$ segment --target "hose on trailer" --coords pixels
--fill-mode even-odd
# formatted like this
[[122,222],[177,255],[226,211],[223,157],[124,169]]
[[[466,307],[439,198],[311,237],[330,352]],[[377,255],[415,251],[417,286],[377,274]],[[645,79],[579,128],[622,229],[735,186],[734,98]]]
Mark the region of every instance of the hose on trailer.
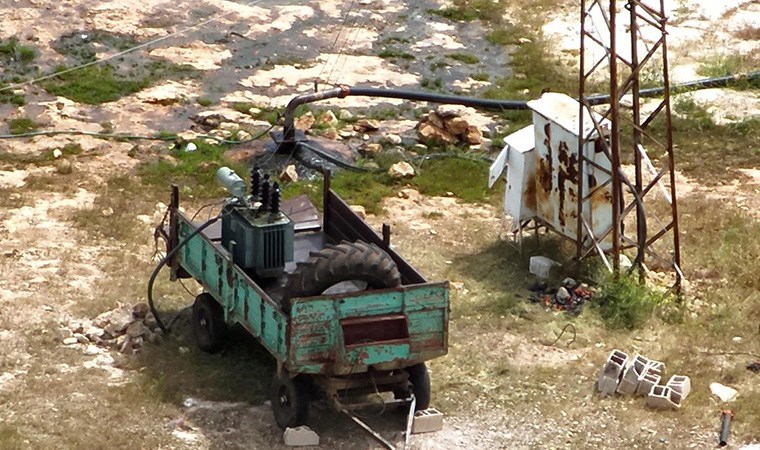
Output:
[[163,257],[154,270],[149,280],[147,290],[147,300],[150,309],[155,318],[157,324],[164,334],[168,335],[169,331],[169,327],[163,324],[155,307],[153,296],[153,287],[158,274],[171,258],[175,256],[177,252],[193,238],[221,218],[224,214],[219,214],[219,215],[206,221],[181,241],[170,251]]

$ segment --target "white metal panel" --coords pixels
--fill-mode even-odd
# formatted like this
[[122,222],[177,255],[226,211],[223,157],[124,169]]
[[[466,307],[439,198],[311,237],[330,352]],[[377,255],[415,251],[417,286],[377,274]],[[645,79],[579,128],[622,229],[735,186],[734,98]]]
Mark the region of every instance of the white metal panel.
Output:
[[[533,117],[536,148],[535,188],[536,216],[558,232],[574,240],[578,240],[578,177],[579,159],[577,130],[578,126],[579,102],[563,94],[544,94],[540,100],[529,102],[529,106],[534,109]],[[596,191],[592,197],[583,203],[583,218],[592,229],[595,237],[599,238],[610,229],[612,221],[611,186],[608,185]],[[580,181],[584,197],[588,195],[592,188],[603,185],[611,177],[603,171],[595,168],[590,163],[585,163],[583,169],[583,177]],[[596,148],[595,141],[585,144],[583,151],[586,158],[608,170],[611,165],[607,156]],[[594,127],[584,122],[584,129],[591,131]],[[582,239],[586,240],[587,234],[584,229]]]
[[490,167],[489,174],[489,180],[488,184],[489,188],[492,188],[494,184],[503,173],[507,163],[507,158],[509,151],[509,145],[505,144],[499,155]]
[[505,212],[518,222],[532,219],[536,216],[535,197],[535,135],[532,124],[506,137],[505,142],[510,149],[507,166],[507,184],[505,192]]

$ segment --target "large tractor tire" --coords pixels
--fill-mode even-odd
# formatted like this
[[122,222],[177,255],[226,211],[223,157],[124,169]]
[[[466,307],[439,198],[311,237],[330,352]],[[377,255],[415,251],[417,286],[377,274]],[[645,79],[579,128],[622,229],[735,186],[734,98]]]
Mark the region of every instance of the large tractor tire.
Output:
[[[360,241],[352,243],[345,241],[338,245],[329,245],[320,251],[311,253],[307,260],[298,264],[296,269],[288,278],[283,290],[282,307],[286,312],[290,311],[290,300],[294,298],[321,295],[325,293],[336,293],[349,292],[367,289],[381,289],[401,286],[401,276],[395,263],[390,256],[376,245]],[[337,288],[343,290],[333,291]]]

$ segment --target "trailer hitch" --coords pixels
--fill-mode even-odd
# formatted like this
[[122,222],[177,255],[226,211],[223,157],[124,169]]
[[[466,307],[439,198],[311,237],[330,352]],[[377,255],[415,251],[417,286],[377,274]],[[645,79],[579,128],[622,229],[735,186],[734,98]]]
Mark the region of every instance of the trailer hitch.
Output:
[[[340,403],[338,399],[334,399],[338,406],[338,410],[346,415],[350,418],[379,443],[388,450],[396,450],[396,446],[370,427],[370,426],[355,414],[347,406]],[[403,450],[408,450],[410,445],[411,437],[411,433],[416,407],[416,399],[412,393],[409,398],[396,400],[384,403],[387,405],[392,404],[398,404],[409,403],[409,410],[407,418]],[[351,405],[355,408],[363,405]]]

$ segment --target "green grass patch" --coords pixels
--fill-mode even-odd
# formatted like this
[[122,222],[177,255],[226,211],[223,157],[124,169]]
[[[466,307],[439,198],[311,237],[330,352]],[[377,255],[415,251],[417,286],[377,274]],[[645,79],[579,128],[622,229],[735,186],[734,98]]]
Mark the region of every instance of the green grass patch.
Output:
[[9,128],[11,134],[23,134],[34,131],[39,129],[39,124],[33,120],[27,117],[17,117],[19,118],[8,119],[7,121]]
[[196,101],[200,106],[207,107],[212,105],[214,101],[209,98],[205,97],[198,97]]
[[747,55],[735,54],[727,54],[725,55],[717,55],[709,59],[702,61],[700,65],[697,69],[698,74],[705,77],[719,77],[743,73],[757,69],[760,58]]
[[379,52],[378,56],[385,59],[400,59],[411,60],[415,59],[414,55],[399,49],[393,48],[386,48]]
[[459,7],[445,7],[438,9],[429,9],[428,13],[432,15],[442,17],[454,21],[466,22],[476,20],[480,17],[477,10]]
[[455,53],[447,55],[447,57],[465,64],[476,64],[480,62],[479,58],[474,55],[466,53]]
[[25,63],[30,63],[36,58],[37,54],[36,50],[31,47],[19,44],[17,37],[11,37],[4,40],[0,40],[0,57],[14,61]]
[[[77,102],[95,105],[115,101],[124,96],[138,92],[148,86],[150,81],[146,76],[134,79],[125,78],[117,74],[114,67],[107,64],[86,67],[70,72],[61,74],[51,79],[42,82],[43,88],[52,94],[65,97]],[[55,72],[61,72],[68,69],[64,66],[59,66]]]
[[488,201],[494,193],[488,189],[486,182],[488,175],[488,163],[479,161],[453,156],[449,158],[433,159],[422,164],[417,175],[411,180],[411,184],[423,194],[433,196],[443,196],[450,192],[460,199],[469,202],[479,202]]
[[246,177],[248,172],[246,165],[228,160],[224,155],[228,147],[219,145],[212,145],[199,140],[194,142],[198,149],[189,153],[180,148],[173,149],[169,155],[158,156],[156,160],[143,163],[138,168],[137,173],[142,179],[143,183],[168,189],[171,184],[177,184],[184,187],[185,192],[200,198],[212,198],[226,195],[226,191],[216,181],[216,171],[223,166],[227,166],[233,169],[242,177]]
[[598,313],[607,327],[614,329],[624,329],[633,330],[641,327],[651,318],[656,307],[665,303],[668,298],[664,295],[654,291],[641,284],[632,276],[621,275],[617,278],[606,274],[599,286],[591,304]]
[[484,82],[489,81],[490,77],[489,73],[484,73],[480,72],[482,73],[475,73],[470,75],[471,78],[476,81]]
[[169,79],[185,79],[195,77],[199,72],[188,66],[181,66],[161,61],[153,61],[144,67],[132,69],[126,72],[119,70],[114,66],[109,64],[100,64],[84,67],[70,72],[60,73],[68,69],[66,66],[58,66],[55,71],[58,75],[41,83],[44,89],[52,94],[65,97],[77,102],[94,105],[111,102],[143,90],[158,80]]

